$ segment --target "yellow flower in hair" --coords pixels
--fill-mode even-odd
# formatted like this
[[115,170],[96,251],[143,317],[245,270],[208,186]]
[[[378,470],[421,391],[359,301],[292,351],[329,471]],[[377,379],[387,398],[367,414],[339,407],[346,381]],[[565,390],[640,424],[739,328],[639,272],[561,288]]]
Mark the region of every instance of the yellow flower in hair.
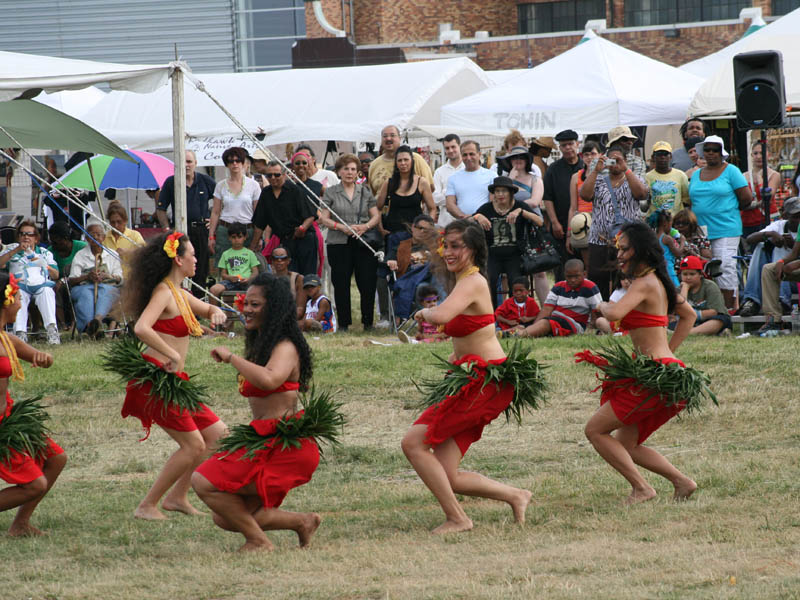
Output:
[[620,248],[619,241],[621,237],[622,233],[623,232],[620,232],[616,234],[615,239],[615,246],[618,251]]
[[19,288],[17,281],[14,275],[12,273],[9,277],[9,282],[6,287],[4,291],[4,301],[3,305],[7,307],[13,304],[15,296]]
[[444,233],[443,233],[439,236],[437,252],[440,257],[443,257],[444,251]]
[[174,258],[177,256],[177,252],[179,244],[179,239],[184,235],[180,232],[174,232],[168,236],[163,246],[165,252],[169,258]]

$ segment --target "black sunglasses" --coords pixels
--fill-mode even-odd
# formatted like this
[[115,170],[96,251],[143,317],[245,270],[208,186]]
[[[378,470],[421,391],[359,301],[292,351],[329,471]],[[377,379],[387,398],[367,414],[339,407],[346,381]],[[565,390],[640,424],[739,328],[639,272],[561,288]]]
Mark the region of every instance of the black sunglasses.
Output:
[[266,176],[264,177],[271,178],[280,178],[282,175],[282,173],[268,173],[264,175]]
[[227,164],[238,163],[242,163],[244,162],[237,157],[232,157],[231,159],[230,157],[226,163]]
[[705,152],[721,153],[722,151],[721,147],[704,145],[703,150]]

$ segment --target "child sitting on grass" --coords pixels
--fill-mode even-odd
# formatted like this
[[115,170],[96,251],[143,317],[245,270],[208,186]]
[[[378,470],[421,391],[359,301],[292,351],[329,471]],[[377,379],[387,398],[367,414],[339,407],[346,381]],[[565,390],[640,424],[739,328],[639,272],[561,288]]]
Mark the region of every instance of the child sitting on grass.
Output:
[[337,323],[329,299],[321,293],[321,279],[315,274],[304,275],[303,284],[303,288],[306,294],[307,299],[305,317],[298,323],[302,331],[320,331],[324,333],[332,332],[336,332],[337,328]]
[[[704,276],[704,262],[698,256],[687,256],[680,263],[681,284],[678,291],[689,303],[695,311],[696,315],[695,323],[690,331],[690,335],[718,335],[732,328],[732,321],[727,309],[720,289],[716,283]],[[674,329],[676,323],[672,322],[668,328]]]
[[[533,323],[524,328],[512,329],[502,332],[503,337],[515,336],[524,337],[567,336],[584,332],[588,326],[590,318],[601,302],[602,298],[598,286],[587,279],[584,264],[580,259],[570,259],[565,264],[565,280],[555,284],[547,296],[544,306]],[[602,332],[610,332],[610,323],[603,317],[598,317],[595,321],[595,327]]]
[[[420,319],[418,331],[413,339],[404,330],[398,330],[398,337],[404,343],[431,343],[449,340],[449,336],[439,330],[437,325]],[[435,287],[429,284],[424,284],[417,287],[416,298],[417,303],[423,309],[436,307],[439,303],[439,293]]]
[[506,330],[514,328],[523,328],[532,323],[540,312],[540,308],[534,298],[530,296],[530,285],[528,276],[521,276],[514,279],[512,283],[512,296],[504,301],[495,311],[495,317],[501,329]]
[[[231,223],[228,229],[228,236],[232,247],[223,252],[218,264],[221,281],[210,288],[211,294],[218,296],[225,291],[244,291],[259,272],[259,263],[258,259],[253,251],[244,247],[247,231],[244,223]],[[212,305],[216,303],[212,298]]]

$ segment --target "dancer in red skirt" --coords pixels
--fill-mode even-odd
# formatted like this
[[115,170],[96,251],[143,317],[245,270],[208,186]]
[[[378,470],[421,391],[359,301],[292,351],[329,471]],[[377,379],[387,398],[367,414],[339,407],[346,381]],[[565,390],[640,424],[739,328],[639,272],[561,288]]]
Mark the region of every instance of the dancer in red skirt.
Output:
[[486,381],[488,364],[505,365],[506,355],[495,335],[495,322],[490,290],[485,274],[487,251],[484,233],[478,226],[466,220],[457,220],[446,226],[443,241],[442,254],[452,289],[445,301],[435,307],[422,309],[415,314],[417,321],[443,325],[443,332],[452,337],[454,351],[449,360],[453,365],[471,365],[470,380],[454,395],[447,396],[428,408],[411,427],[402,440],[402,449],[417,473],[439,502],[445,514],[446,521],[432,531],[437,534],[469,530],[474,526],[456,498],[455,493],[494,499],[509,503],[516,521],[523,523],[532,492],[494,481],[480,474],[459,470],[459,464],[470,445],[480,439],[484,427],[507,409],[515,398],[514,386],[503,381]]
[[9,529],[9,536],[40,536],[43,532],[30,524],[30,519],[35,509],[54,484],[66,464],[67,458],[62,448],[47,436],[47,431],[42,422],[47,416],[35,400],[22,401],[15,406],[8,390],[10,376],[19,381],[25,380],[19,358],[29,362],[35,367],[49,368],[53,363],[52,355],[37,350],[18,338],[5,332],[6,325],[14,322],[20,307],[19,287],[13,277],[0,272],[0,406],[0,435],[6,444],[0,450],[0,478],[12,485],[0,491],[0,512],[19,507],[16,515]]
[[[576,355],[579,361],[591,362],[604,370],[610,366],[616,367],[614,379],[607,374],[602,384],[601,406],[586,424],[585,434],[599,454],[631,484],[632,490],[624,503],[632,504],[648,500],[656,496],[656,491],[638,471],[636,464],[660,475],[673,483],[675,499],[686,499],[696,490],[696,483],[677,469],[660,453],[641,444],[658,428],[689,405],[690,409],[695,407],[703,392],[689,398],[671,398],[662,384],[669,378],[678,379],[687,375],[686,367],[673,353],[689,333],[696,314],[687,301],[678,295],[666,271],[663,253],[657,239],[650,228],[642,223],[624,225],[617,239],[619,269],[633,280],[626,294],[616,303],[601,303],[598,310],[610,321],[618,321],[621,328],[629,331],[635,355],[632,359],[629,353],[598,355],[587,351]],[[671,340],[667,338],[668,314],[678,313],[679,321]],[[620,376],[620,372],[637,361],[639,378]],[[661,384],[654,384],[656,377],[643,380],[643,373],[661,374]]]
[[[180,288],[183,279],[194,276],[197,261],[192,243],[182,233],[157,235],[134,254],[129,275],[123,291],[127,314],[137,319],[134,330],[136,335],[147,347],[143,355],[134,357],[141,367],[147,368],[146,362],[161,369],[157,376],[189,380],[183,371],[190,337],[203,335],[194,313],[208,318],[213,325],[223,324],[227,318],[220,309],[198,299]],[[135,510],[134,517],[159,521],[167,517],[158,509],[158,501],[165,495],[161,509],[192,514],[201,514],[189,503],[188,494],[192,472],[226,429],[225,424],[204,404],[196,403],[189,408],[181,403],[181,397],[166,399],[152,393],[154,381],[147,378],[134,378],[128,383],[122,417],[134,416],[140,419],[148,434],[153,421],[177,442],[179,448],[166,462],[153,485]]]
[[288,512],[279,508],[288,492],[310,480],[319,463],[320,453],[317,443],[320,437],[335,442],[336,429],[344,421],[336,413],[338,406],[327,404],[321,411],[319,404],[298,411],[298,391],[307,388],[312,376],[311,351],[297,324],[295,306],[287,280],[268,274],[259,274],[248,288],[242,306],[246,332],[245,355],[241,356],[221,345],[210,352],[216,361],[229,364],[239,372],[239,393],[248,399],[253,419],[248,425],[237,425],[230,435],[220,441],[221,450],[198,467],[192,478],[193,487],[202,500],[212,509],[214,521],[222,529],[241,533],[246,540],[240,550],[270,550],[274,547],[265,534],[265,530],[292,530],[297,533],[300,547],[308,546],[322,519],[315,513]]

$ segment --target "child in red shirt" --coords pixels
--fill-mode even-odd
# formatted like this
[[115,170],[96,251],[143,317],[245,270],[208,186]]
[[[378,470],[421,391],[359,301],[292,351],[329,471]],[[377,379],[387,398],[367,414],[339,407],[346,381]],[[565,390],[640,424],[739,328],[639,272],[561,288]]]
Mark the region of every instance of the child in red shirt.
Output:
[[495,315],[496,319],[502,330],[518,327],[519,326],[524,327],[532,323],[540,312],[540,308],[534,298],[530,296],[529,281],[528,277],[522,276],[513,280],[512,285],[512,296],[503,302],[496,310]]

